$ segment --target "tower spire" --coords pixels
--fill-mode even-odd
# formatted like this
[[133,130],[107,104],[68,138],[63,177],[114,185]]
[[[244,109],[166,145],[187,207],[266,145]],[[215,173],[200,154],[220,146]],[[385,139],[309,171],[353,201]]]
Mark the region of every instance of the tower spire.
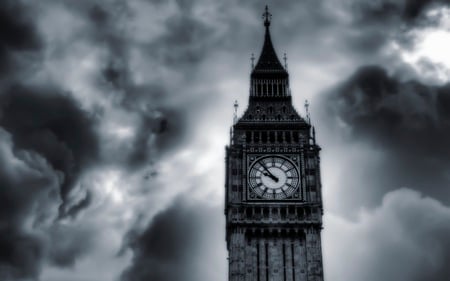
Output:
[[255,65],[252,69],[251,78],[251,96],[256,97],[286,97],[290,96],[289,91],[289,87],[288,74],[285,67],[284,68],[278,57],[273,46],[269,28],[271,24],[272,15],[269,11],[267,4],[265,10],[262,16],[265,29],[264,43],[259,57]]
[[268,7],[266,4],[265,11],[262,16],[264,20],[265,31],[265,35],[263,47],[260,56],[254,69],[254,73],[260,72],[269,73],[267,72],[274,73],[283,74],[287,77],[287,72],[283,67],[276,53],[272,43],[269,27],[271,23],[272,14],[268,12]]

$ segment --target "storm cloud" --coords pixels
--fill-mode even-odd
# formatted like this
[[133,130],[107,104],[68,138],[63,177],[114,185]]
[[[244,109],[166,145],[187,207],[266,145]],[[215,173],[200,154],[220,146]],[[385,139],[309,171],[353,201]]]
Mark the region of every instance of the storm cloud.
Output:
[[[209,280],[224,277],[216,275],[221,272],[216,269],[220,264],[220,258],[225,246],[217,245],[217,241],[225,239],[221,229],[223,225],[214,218],[221,213],[220,208],[201,206],[180,197],[169,207],[156,215],[146,229],[140,233],[129,232],[126,243],[133,251],[134,255],[132,265],[124,271],[121,280],[128,281],[147,280],[145,279],[167,281],[183,279],[188,280]],[[217,229],[211,233],[211,228]],[[205,259],[208,255],[211,258]]]
[[389,75],[385,69],[375,66],[367,66],[359,69],[353,75],[325,98],[326,102],[328,118],[334,118],[330,125],[335,133],[343,135],[349,146],[355,143],[363,143],[371,150],[375,151],[376,155],[369,162],[364,181],[353,181],[354,177],[347,177],[347,183],[342,184],[352,186],[349,191],[353,189],[363,189],[377,200],[388,191],[403,186],[408,186],[447,203],[450,197],[446,187],[449,183],[448,171],[450,167],[450,156],[447,150],[443,149],[450,141],[449,129],[450,121],[449,102],[450,88],[448,84],[440,86],[426,85],[414,80],[403,82]]

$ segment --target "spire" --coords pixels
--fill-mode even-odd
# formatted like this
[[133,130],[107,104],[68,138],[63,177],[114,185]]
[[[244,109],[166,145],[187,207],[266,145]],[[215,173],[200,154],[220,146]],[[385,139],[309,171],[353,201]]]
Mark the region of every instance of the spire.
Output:
[[268,5],[266,5],[265,8],[265,13],[263,15],[264,23],[264,25],[267,29],[270,25],[270,21],[272,16],[268,11]]
[[270,73],[273,78],[273,75],[280,77],[287,77],[288,73],[287,72],[279,60],[274,49],[271,38],[269,28],[271,23],[271,19],[272,15],[268,12],[268,6],[266,5],[264,14],[263,15],[265,30],[265,37],[262,51],[257,63],[252,72],[252,77],[261,76],[265,76]]

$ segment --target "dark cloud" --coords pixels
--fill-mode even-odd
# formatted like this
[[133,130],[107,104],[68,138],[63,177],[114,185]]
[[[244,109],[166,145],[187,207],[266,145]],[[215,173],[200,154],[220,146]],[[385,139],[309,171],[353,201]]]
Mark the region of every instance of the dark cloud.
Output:
[[[0,72],[4,81],[6,77],[11,77],[11,72],[16,72],[20,66],[22,60],[29,57],[33,51],[39,50],[42,46],[41,39],[34,25],[29,11],[18,1],[4,0],[0,8]],[[30,65],[28,61],[28,68]]]
[[[4,280],[19,280],[37,277],[45,260],[49,259],[59,265],[72,266],[75,260],[86,248],[90,239],[75,229],[65,234],[58,225],[58,218],[75,215],[89,205],[90,196],[78,201],[69,196],[83,172],[97,155],[98,145],[92,121],[87,114],[80,109],[74,100],[51,88],[14,86],[0,96],[0,127],[3,146],[1,155],[0,180],[0,215],[2,223],[0,229],[0,277]],[[47,235],[53,240],[50,245]]]
[[182,280],[208,280],[218,278],[213,267],[216,261],[211,258],[221,247],[215,243],[220,240],[215,237],[211,227],[218,227],[217,220],[214,216],[221,212],[217,209],[187,202],[188,201],[178,199],[170,207],[155,216],[148,227],[141,233],[130,233],[127,243],[133,252],[133,258],[132,263],[122,275],[122,281],[149,280],[169,281]]
[[0,214],[0,279],[9,281],[38,279],[44,264],[48,263],[60,266],[72,266],[77,258],[88,250],[90,238],[89,231],[78,228],[62,227],[60,219],[74,216],[89,205],[89,198],[80,199],[70,195],[80,178],[96,157],[98,149],[97,137],[94,131],[95,122],[90,117],[70,95],[56,86],[48,86],[48,81],[30,79],[30,74],[35,73],[42,65],[42,52],[47,46],[36,22],[38,11],[32,6],[22,1],[2,1],[0,9],[0,71],[2,75],[0,89]]
[[66,232],[62,231],[58,221],[59,214],[58,210],[62,200],[60,196],[60,187],[64,179],[63,174],[53,168],[45,158],[35,151],[20,149],[13,145],[13,136],[4,129],[0,129],[0,215],[0,278],[7,281],[24,280],[33,280],[38,277],[46,260],[65,266],[73,265],[74,260],[89,247],[89,236],[86,231],[76,228]]
[[1,113],[0,126],[11,133],[15,146],[19,149],[24,149],[34,151],[46,159],[54,169],[62,173],[63,181],[60,192],[63,203],[61,207],[61,217],[71,212],[67,201],[69,193],[76,183],[80,175],[96,158],[99,149],[94,123],[87,113],[80,109],[78,104],[71,98],[60,93],[57,89],[33,87],[13,86],[0,97],[1,102],[0,107]]
[[394,18],[400,18],[405,23],[412,23],[420,18],[427,9],[434,5],[443,5],[450,4],[450,1],[446,0],[399,0],[363,1],[355,0],[352,4],[352,11],[355,15],[355,19],[361,22],[370,22],[375,23],[377,20],[380,24],[384,23],[380,19],[388,20]]
[[29,17],[29,15],[19,2],[6,0],[3,3],[0,9],[0,21],[1,25],[0,30],[0,43],[5,47],[17,50],[27,50],[34,49],[40,46],[40,38],[37,36],[35,28]]
[[352,76],[330,94],[325,102],[328,109],[328,118],[333,118],[334,133],[344,134],[349,146],[353,143],[366,143],[378,153],[378,157],[372,160],[368,159],[372,166],[368,166],[366,182],[354,182],[355,177],[347,177],[344,183],[358,189],[364,189],[378,200],[386,191],[395,189],[401,186],[407,186],[449,203],[449,193],[447,187],[450,183],[448,172],[450,165],[450,152],[444,148],[450,143],[450,86],[428,86],[415,81],[401,82],[387,74],[383,68],[375,66],[368,66],[361,68]]

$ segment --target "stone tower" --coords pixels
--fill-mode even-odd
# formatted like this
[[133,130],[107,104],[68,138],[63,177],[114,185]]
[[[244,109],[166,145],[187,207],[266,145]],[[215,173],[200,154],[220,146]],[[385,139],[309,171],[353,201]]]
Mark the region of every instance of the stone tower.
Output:
[[227,249],[229,254],[229,281],[323,281],[322,253],[321,249],[322,207],[319,154],[320,148],[316,143],[314,129],[311,125],[308,116],[302,118],[292,106],[288,72],[278,59],[272,44],[269,30],[271,18],[266,6],[264,16],[265,36],[263,48],[259,58],[251,73],[250,86],[249,105],[242,117],[238,119],[232,127],[230,145],[226,147],[226,200],[225,204]]

